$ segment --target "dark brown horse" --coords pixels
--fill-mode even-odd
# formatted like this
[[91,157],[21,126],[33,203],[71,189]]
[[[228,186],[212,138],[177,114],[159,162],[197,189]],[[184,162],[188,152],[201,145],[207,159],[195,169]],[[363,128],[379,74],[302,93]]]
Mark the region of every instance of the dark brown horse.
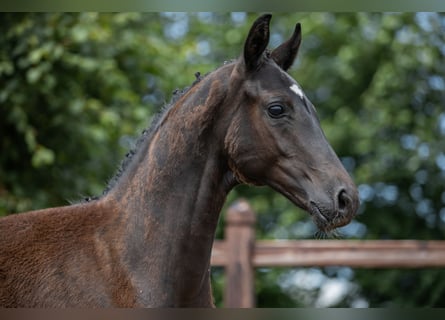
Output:
[[271,52],[267,51],[270,15],[263,15],[255,21],[245,42],[243,54],[237,61],[225,65],[198,81],[165,111],[143,138],[131,159],[103,196],[79,204],[30,212],[6,217],[0,220],[0,305],[8,307],[67,307],[148,306],[152,307],[213,306],[209,275],[211,250],[218,218],[228,192],[239,183],[270,186],[310,213],[319,228],[326,231],[348,223],[356,212],[358,201],[356,188],[323,134],[313,106],[296,82],[286,72],[295,59],[301,40],[301,31],[298,23],[291,38]]

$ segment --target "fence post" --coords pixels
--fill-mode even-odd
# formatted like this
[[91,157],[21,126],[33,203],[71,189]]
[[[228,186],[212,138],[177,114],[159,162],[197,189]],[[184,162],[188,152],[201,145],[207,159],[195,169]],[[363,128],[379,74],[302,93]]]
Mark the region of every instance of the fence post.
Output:
[[225,270],[226,278],[226,282],[224,296],[224,306],[230,308],[249,308],[255,306],[254,293],[254,270],[252,262],[253,251],[255,242],[255,225],[256,219],[255,214],[249,204],[246,200],[239,200],[227,209],[226,218],[225,237],[227,254],[228,258]]

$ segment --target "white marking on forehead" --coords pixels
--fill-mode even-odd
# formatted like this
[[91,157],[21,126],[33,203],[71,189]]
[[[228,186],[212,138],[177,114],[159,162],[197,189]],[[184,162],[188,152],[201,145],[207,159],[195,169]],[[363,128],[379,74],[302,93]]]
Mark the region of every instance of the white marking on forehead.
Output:
[[289,88],[295,93],[302,99],[304,98],[304,94],[301,88],[296,84],[292,84]]

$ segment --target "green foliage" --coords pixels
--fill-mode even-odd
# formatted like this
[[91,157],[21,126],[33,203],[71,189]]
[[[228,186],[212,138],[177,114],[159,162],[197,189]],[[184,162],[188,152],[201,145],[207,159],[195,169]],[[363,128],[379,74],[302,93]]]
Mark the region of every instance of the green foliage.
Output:
[[[0,20],[0,215],[51,206],[62,205],[86,195],[100,194],[123,156],[143,128],[149,125],[150,119],[169,99],[173,89],[191,85],[196,71],[210,72],[226,60],[237,58],[241,51],[246,33],[257,14],[175,13],[148,14],[136,13],[102,14],[93,13],[71,14],[20,14],[2,13]],[[303,41],[297,62],[290,72],[301,85],[317,109],[326,135],[359,187],[362,204],[358,217],[348,226],[340,229],[345,238],[392,239],[443,239],[445,223],[445,58],[445,14],[304,13],[300,14],[273,14],[271,46],[276,46],[289,36],[296,21],[302,22]],[[349,306],[359,299],[365,299],[370,306],[445,306],[445,277],[441,269],[399,270],[363,270],[315,268],[308,271],[326,280],[340,280],[349,282],[349,293],[336,306]],[[227,202],[241,196],[248,198],[258,215],[257,238],[311,238],[316,231],[308,215],[295,207],[282,196],[266,188],[255,188],[240,186],[231,193]],[[257,271],[256,289],[258,306],[313,306],[322,291],[322,286],[307,288],[285,285],[295,270],[266,269]],[[220,307],[224,280],[221,270],[216,270],[212,277],[217,303]],[[216,235],[223,238],[223,218]]]
[[287,308],[304,307],[305,305],[301,302],[292,298],[292,296],[290,295],[281,288],[280,284],[277,280],[284,271],[277,268],[273,269],[264,269],[258,269],[255,274],[256,305],[261,307],[268,308]]
[[126,134],[135,134],[134,128],[149,117],[149,109],[141,103],[141,97],[145,92],[146,63],[144,58],[146,48],[134,45],[143,39],[142,34],[131,37],[124,31],[128,25],[140,24],[141,16],[125,14],[113,15],[79,14],[3,14],[2,23],[1,54],[2,58],[1,81],[5,85],[0,88],[0,108],[3,115],[1,122],[1,178],[0,189],[1,195],[0,214],[66,203],[66,199],[76,199],[82,194],[98,193],[102,188],[107,176],[111,175],[122,152],[116,146],[119,137]]

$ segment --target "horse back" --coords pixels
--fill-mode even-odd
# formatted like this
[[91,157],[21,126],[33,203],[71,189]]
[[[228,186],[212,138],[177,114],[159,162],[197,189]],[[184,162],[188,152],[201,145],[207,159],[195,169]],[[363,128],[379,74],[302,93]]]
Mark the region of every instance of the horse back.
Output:
[[7,307],[67,307],[81,305],[86,307],[115,305],[115,291],[110,286],[110,278],[119,279],[120,272],[113,271],[119,263],[114,263],[116,254],[109,245],[111,239],[107,239],[110,213],[110,209],[103,206],[98,203],[87,203],[77,205],[39,210],[10,216],[0,219],[0,306]]

